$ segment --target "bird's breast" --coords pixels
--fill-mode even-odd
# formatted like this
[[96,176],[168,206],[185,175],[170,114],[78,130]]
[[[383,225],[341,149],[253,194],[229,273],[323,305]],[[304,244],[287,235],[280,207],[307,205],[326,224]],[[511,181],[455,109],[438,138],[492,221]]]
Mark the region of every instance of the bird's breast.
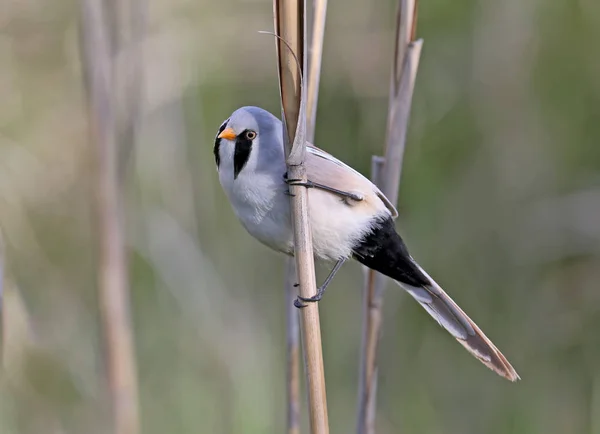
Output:
[[248,232],[259,241],[275,250],[290,254],[292,249],[293,237],[291,226],[289,203],[285,194],[287,187],[281,180],[277,181],[272,176],[253,173],[250,177],[241,172],[237,179],[221,175],[221,183],[239,220]]

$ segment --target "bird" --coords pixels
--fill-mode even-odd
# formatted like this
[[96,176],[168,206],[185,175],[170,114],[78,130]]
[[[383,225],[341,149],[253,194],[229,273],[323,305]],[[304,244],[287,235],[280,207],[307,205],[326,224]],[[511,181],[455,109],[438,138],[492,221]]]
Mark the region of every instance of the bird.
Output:
[[398,213],[394,206],[374,183],[357,171],[325,151],[310,143],[306,143],[305,165],[307,180],[288,179],[283,145],[282,122],[270,112],[255,106],[244,106],[234,111],[220,126],[215,138],[213,150],[219,181],[237,218],[248,233],[260,242],[273,250],[290,256],[294,255],[294,242],[290,203],[289,185],[301,185],[308,189],[308,211],[315,260],[336,264],[315,295],[309,298],[297,297],[303,302],[315,302],[321,299],[326,288],[346,260],[352,259],[388,277],[405,290],[446,330],[474,356],[494,372],[513,382],[521,378],[506,358],[476,324],[425,271],[411,256],[404,241],[396,230],[395,223]]

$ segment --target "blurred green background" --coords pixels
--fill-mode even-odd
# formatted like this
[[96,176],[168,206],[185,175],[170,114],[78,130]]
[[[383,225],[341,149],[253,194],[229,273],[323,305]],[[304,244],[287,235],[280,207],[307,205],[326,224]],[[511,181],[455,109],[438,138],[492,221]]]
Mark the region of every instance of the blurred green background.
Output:
[[[491,0],[452,2],[433,0],[420,2],[417,34],[425,40],[416,86],[400,194],[398,227],[415,257],[511,360],[523,380],[513,385],[491,372],[466,352],[406,294],[390,284],[385,294],[385,318],[380,355],[377,433],[585,433],[600,434],[600,57],[596,45],[600,38],[600,4],[593,0]],[[239,105],[258,105],[280,115],[273,39],[256,31],[273,29],[272,4],[269,0],[154,0],[146,3],[141,124],[127,182],[127,236],[144,433],[282,433],[285,425],[285,374],[284,259],[253,240],[238,223],[218,183],[211,147],[218,127]],[[93,165],[78,40],[78,3],[72,0],[3,2],[0,17],[0,222],[6,253],[5,373],[0,383],[0,433],[106,433],[109,425],[97,299],[97,232],[90,169]],[[382,153],[396,2],[346,0],[329,3],[315,143],[368,175],[371,155]],[[337,277],[320,306],[331,433],[354,433],[361,319],[361,266],[350,262]]]

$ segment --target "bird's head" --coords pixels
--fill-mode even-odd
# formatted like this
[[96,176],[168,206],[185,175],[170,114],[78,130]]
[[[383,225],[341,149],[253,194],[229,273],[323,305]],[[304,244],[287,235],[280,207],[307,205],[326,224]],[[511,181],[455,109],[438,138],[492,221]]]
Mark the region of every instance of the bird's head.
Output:
[[[220,170],[222,164],[232,165],[234,180],[247,165],[251,165],[254,169],[261,164],[267,164],[275,158],[279,158],[283,151],[280,120],[266,110],[252,106],[245,106],[234,111],[229,118],[222,123],[215,138],[214,152],[217,168]],[[258,158],[259,151],[262,156]]]

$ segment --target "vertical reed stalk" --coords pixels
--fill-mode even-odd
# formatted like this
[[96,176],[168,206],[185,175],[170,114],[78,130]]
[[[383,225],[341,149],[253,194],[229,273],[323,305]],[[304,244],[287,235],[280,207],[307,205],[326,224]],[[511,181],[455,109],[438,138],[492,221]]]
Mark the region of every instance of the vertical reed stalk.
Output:
[[[397,203],[400,178],[413,92],[422,44],[422,40],[415,40],[417,17],[417,0],[399,0],[397,14],[394,59],[392,65],[385,150],[385,158],[373,156],[373,180],[393,204]],[[382,314],[381,310],[383,291],[386,281],[384,276],[371,270],[365,270],[367,274],[363,302],[363,326],[359,380],[357,427],[357,434],[375,434],[377,376],[377,353],[382,321]]]
[[6,314],[5,309],[6,309],[4,297],[5,281],[5,257],[3,240],[2,236],[2,232],[0,229],[0,370],[1,372],[4,366],[4,362],[6,339]]
[[301,393],[300,388],[300,359],[299,320],[297,310],[294,304],[297,294],[294,284],[297,282],[296,273],[296,266],[294,258],[286,258],[285,294],[286,292],[285,302],[287,326],[286,325],[287,361],[286,379],[287,387],[287,415],[286,419],[287,429],[287,434],[300,434],[300,418],[301,408],[300,397]]
[[[274,10],[275,32],[285,43],[278,38],[276,42],[278,62],[278,70],[282,111],[283,131],[288,170],[288,176],[292,179],[306,180],[306,174],[303,162],[306,150],[306,109],[305,105],[306,89],[303,79],[306,69],[306,7],[303,0],[274,0]],[[325,434],[329,432],[318,303],[310,303],[300,311],[302,337],[307,385],[311,434]],[[310,297],[316,294],[316,284],[311,232],[308,216],[308,197],[306,189],[300,186],[290,186],[291,197],[290,201],[294,231],[296,269],[299,285],[299,293],[304,297]]]
[[111,27],[106,16],[115,5],[101,0],[83,0],[81,12],[81,46],[89,108],[90,135],[93,143],[96,165],[95,176],[96,211],[98,215],[99,253],[99,280],[98,285],[101,326],[104,334],[110,396],[112,407],[113,429],[116,434],[137,434],[140,430],[138,407],[137,375],[129,303],[128,273],[123,221],[124,217],[122,193],[119,178],[119,157],[121,149],[119,142],[120,121],[116,89],[120,87],[122,70],[115,65],[115,54],[111,45],[111,37],[120,32],[120,21],[114,22]]
[[[285,286],[286,298],[287,334],[287,434],[300,434],[300,382],[299,375],[300,359],[298,315],[293,303],[296,295],[296,291],[293,285],[297,282],[295,266],[292,258],[287,259]],[[311,36],[309,42],[308,75],[307,79],[306,138],[307,142],[314,142],[316,119],[316,111],[318,98],[324,33],[327,4],[327,0],[313,0],[313,13],[311,29]]]
[[323,46],[327,7],[327,0],[313,0],[313,11],[311,30],[311,36],[309,40],[308,77],[307,75],[306,126],[306,140],[312,144],[314,141],[316,122],[316,117],[321,70]]

